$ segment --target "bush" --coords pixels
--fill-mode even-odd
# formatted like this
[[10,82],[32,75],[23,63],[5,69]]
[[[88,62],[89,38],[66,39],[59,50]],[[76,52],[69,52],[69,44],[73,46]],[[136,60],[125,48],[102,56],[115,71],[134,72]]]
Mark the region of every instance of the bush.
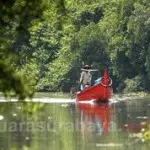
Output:
[[125,82],[125,87],[124,92],[135,92],[144,90],[142,85],[142,81],[143,81],[140,76],[135,76],[135,77],[131,79],[127,78],[124,82]]

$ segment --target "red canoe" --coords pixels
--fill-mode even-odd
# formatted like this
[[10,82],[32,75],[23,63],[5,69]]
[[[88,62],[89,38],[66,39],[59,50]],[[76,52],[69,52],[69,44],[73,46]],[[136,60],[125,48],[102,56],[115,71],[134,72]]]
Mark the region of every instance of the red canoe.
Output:
[[105,69],[104,74],[101,80],[101,82],[91,87],[84,89],[83,91],[77,92],[76,96],[76,100],[79,101],[92,100],[103,101],[107,101],[111,98],[112,94],[112,89],[111,84],[112,86],[112,81],[109,77],[107,69]]

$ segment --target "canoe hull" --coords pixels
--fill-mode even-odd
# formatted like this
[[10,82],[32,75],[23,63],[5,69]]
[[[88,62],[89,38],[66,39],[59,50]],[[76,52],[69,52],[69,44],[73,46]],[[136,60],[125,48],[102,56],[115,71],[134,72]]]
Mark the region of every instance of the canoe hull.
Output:
[[76,99],[79,101],[90,100],[105,101],[109,100],[112,96],[112,87],[104,87],[100,84],[98,84],[90,88],[86,89],[85,90],[78,93],[77,92]]
[[112,88],[111,86],[112,82],[108,75],[108,73],[106,69],[105,69],[103,77],[100,83],[88,88],[84,89],[83,91],[77,92],[76,96],[76,100],[79,101],[91,100],[104,101],[108,101],[112,96]]

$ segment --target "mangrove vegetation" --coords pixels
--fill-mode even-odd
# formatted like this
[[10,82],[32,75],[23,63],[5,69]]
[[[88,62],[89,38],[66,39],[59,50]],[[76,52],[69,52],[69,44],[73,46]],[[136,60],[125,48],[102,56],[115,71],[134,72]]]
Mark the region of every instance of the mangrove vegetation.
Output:
[[92,67],[98,69],[98,73],[92,74],[95,79],[99,76],[101,76],[105,67],[108,67],[110,75],[113,80],[113,85],[114,91],[121,92],[150,91],[150,6],[149,0],[15,0],[11,1],[7,0],[1,0],[0,3],[0,59],[0,90],[8,96],[10,92],[14,92],[21,99],[27,96],[32,96],[34,91],[59,91],[68,92],[71,87],[77,87],[79,84],[80,69],[83,67],[83,63],[92,65]]

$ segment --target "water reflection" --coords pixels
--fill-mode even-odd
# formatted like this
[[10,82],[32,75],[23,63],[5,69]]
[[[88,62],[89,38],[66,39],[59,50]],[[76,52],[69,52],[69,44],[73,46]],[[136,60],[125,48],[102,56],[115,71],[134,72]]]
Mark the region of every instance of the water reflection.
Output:
[[[129,150],[136,149],[142,149],[146,150],[150,148],[150,142],[147,140],[150,139],[149,132],[150,130],[148,130],[150,126],[150,112],[149,108],[148,101],[144,101],[134,100],[133,101],[125,102],[125,101],[112,104],[108,103],[104,104],[84,103],[78,103],[77,106],[78,110],[80,113],[81,135],[82,135],[85,142],[87,138],[88,139],[88,144],[90,145],[89,143],[94,143],[99,147],[102,149],[115,149],[113,150],[120,149],[131,149]],[[146,136],[147,142],[148,143],[142,143],[143,140]],[[144,132],[141,131],[143,130]]]
[[[34,103],[28,102],[0,103],[0,150],[66,150],[97,150],[101,149],[110,150],[124,150],[128,149],[129,150],[140,149],[146,150],[150,149],[149,141],[144,143],[141,142],[142,137],[146,137],[148,139],[146,130],[150,124],[150,109],[149,105],[150,101],[141,99],[142,100],[138,100],[126,101],[115,103],[99,104],[101,105],[86,103],[79,103],[76,105],[73,103]],[[141,133],[141,129],[145,129],[145,131]]]
[[[102,134],[106,135],[108,133],[111,117],[112,107],[111,105],[107,103],[103,104],[80,103],[78,103],[77,106],[79,109],[81,113],[81,122],[82,128],[81,130],[87,133],[87,132],[91,132],[102,135]],[[85,123],[87,127],[85,129]]]

